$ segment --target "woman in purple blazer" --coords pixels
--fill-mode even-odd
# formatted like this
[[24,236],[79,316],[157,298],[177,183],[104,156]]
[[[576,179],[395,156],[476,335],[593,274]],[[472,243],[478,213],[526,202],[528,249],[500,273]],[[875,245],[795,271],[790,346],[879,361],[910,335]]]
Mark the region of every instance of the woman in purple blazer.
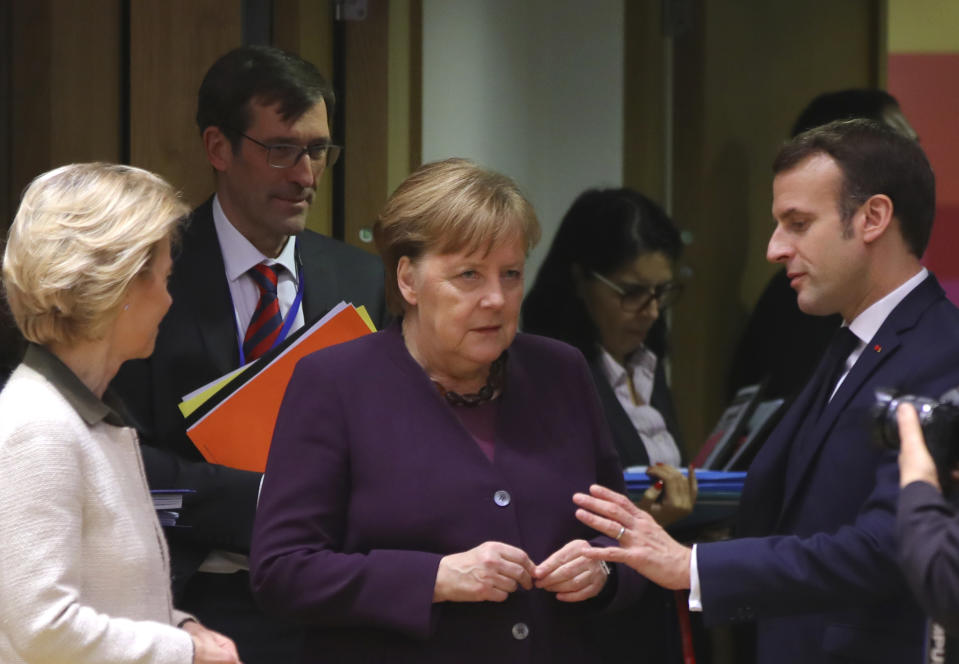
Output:
[[563,343],[517,333],[525,257],[540,235],[535,213],[510,179],[463,160],[453,159],[423,166],[395,190],[374,227],[375,240],[386,265],[388,303],[399,319],[387,330],[307,356],[297,365],[279,414],[255,524],[251,561],[253,590],[264,607],[309,625],[301,662],[591,662],[597,659],[586,628],[587,616],[628,603],[639,595],[646,581],[626,568],[602,566],[583,555],[590,547],[613,544],[576,521],[569,496],[595,482],[623,491],[623,480],[589,370],[580,353]]

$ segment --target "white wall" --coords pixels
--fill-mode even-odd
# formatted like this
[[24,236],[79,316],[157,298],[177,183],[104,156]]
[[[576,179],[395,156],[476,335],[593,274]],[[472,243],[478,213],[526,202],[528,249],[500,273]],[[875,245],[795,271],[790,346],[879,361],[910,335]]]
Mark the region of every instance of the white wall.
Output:
[[527,269],[528,289],[563,214],[580,191],[593,186],[620,186],[622,182],[623,104],[623,0],[423,0],[423,160],[428,161],[454,156],[466,157],[513,177],[536,208],[543,228],[543,239],[531,256]]

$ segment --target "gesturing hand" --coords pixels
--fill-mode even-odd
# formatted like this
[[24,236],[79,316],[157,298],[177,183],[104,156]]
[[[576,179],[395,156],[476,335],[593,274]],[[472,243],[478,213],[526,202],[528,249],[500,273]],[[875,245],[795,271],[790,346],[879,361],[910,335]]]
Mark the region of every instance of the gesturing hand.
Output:
[[189,633],[193,640],[194,648],[193,664],[241,664],[235,645],[231,639],[217,632],[210,630],[196,622],[191,620],[185,623],[182,628]]
[[558,600],[568,602],[582,601],[596,596],[602,589],[609,577],[599,561],[588,558],[584,553],[593,547],[586,540],[573,540],[552,554],[532,571],[536,587],[556,594]]
[[528,590],[532,588],[532,574],[535,566],[524,551],[513,546],[498,542],[486,542],[465,552],[445,556],[441,559],[434,588],[433,602],[450,601],[454,602],[503,601],[520,586]]
[[619,541],[619,547],[593,548],[583,553],[588,557],[626,564],[662,587],[669,589],[688,589],[690,582],[690,564],[691,550],[675,541],[649,514],[636,507],[626,496],[599,485],[591,485],[589,494],[575,493],[572,500],[581,508],[576,511],[576,517],[585,524]]

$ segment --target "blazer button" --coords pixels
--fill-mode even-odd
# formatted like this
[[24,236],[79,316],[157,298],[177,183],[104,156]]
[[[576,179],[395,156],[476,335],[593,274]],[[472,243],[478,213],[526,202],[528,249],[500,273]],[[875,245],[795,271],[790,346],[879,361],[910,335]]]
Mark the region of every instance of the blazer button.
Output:
[[509,505],[511,501],[511,497],[508,491],[504,490],[499,490],[495,492],[493,497],[495,504],[501,507],[504,507]]
[[512,635],[514,639],[519,640],[523,640],[527,638],[529,634],[529,629],[526,623],[522,622],[518,622],[512,626]]

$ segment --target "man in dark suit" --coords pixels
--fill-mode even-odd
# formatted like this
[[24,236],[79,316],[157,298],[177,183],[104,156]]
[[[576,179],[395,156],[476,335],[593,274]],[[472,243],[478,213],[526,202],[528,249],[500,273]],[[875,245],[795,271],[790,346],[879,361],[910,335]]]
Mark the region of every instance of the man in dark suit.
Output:
[[[785,269],[781,268],[770,279],[749,316],[730,365],[729,398],[733,397],[740,388],[763,382],[763,399],[776,398],[792,399],[803,386],[841,321],[840,315],[816,316],[805,315],[799,308]],[[903,113],[896,98],[884,90],[872,89],[845,89],[818,94],[799,114],[790,132],[792,138],[807,130],[837,120],[859,118],[875,120],[891,127],[906,136],[914,139],[918,136]],[[788,345],[790,352],[784,354],[781,349]]]
[[[216,182],[216,194],[193,212],[177,255],[170,283],[173,305],[161,326],[152,359],[125,365],[112,385],[124,398],[144,437],[143,455],[151,488],[192,488],[196,493],[186,498],[177,528],[168,530],[177,606],[195,614],[202,622],[234,638],[245,664],[296,661],[300,630],[261,614],[250,594],[247,559],[261,475],[205,462],[186,434],[184,420],[176,406],[185,394],[248,362],[299,327],[320,317],[341,300],[366,306],[378,325],[385,309],[381,261],[357,249],[305,230],[306,217],[319,178],[335,159],[338,148],[332,146],[329,119],[333,111],[333,91],[314,67],[298,57],[272,48],[250,46],[237,49],[221,57],[206,74],[199,91],[197,121]],[[265,341],[255,336],[261,324],[259,307],[270,297],[252,271],[275,275],[272,299],[278,304],[277,325]]]
[[841,313],[846,349],[830,352],[769,437],[750,468],[742,496],[738,539],[685,547],[672,540],[652,520],[615,494],[595,487],[593,497],[576,495],[580,518],[608,534],[619,535],[620,546],[596,555],[628,563],[656,582],[670,588],[691,588],[690,604],[708,623],[756,621],[757,661],[765,663],[855,662],[918,662],[923,650],[924,620],[896,564],[895,511],[899,488],[895,453],[882,450],[871,438],[871,412],[877,387],[893,387],[912,393],[937,395],[959,382],[959,313],[919,261],[930,235],[935,206],[934,177],[917,142],[872,121],[856,120],[835,123],[803,133],[782,148],[774,163],[773,213],[776,223],[766,257],[784,265],[803,312],[819,315]]

